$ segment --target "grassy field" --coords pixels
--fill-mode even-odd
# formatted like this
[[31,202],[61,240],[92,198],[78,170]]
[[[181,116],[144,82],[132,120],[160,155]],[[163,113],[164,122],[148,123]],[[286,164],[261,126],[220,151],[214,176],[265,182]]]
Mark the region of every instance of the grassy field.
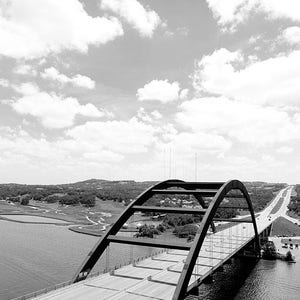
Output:
[[46,217],[63,220],[76,224],[85,225],[90,225],[94,223],[92,222],[98,223],[100,219],[104,223],[113,223],[116,219],[119,214],[126,208],[122,203],[111,201],[104,201],[100,200],[96,201],[95,207],[89,208],[80,205],[74,206],[60,205],[57,203],[50,203],[38,201],[33,201],[31,200],[28,206],[21,205],[18,203],[12,204],[5,201],[0,201],[0,215],[11,214],[19,214],[32,215]]
[[274,221],[272,231],[272,236],[300,236],[300,227],[291,222],[286,219],[282,217],[279,217],[278,219]]

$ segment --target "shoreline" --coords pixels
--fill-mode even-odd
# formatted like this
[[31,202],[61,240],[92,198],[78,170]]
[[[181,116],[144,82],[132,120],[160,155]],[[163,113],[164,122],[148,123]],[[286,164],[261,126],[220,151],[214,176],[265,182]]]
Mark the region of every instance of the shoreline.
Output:
[[[57,217],[47,216],[39,214],[21,213],[3,213],[5,214],[0,213],[0,220],[8,221],[13,222],[27,224],[47,225],[53,225],[68,226],[78,224],[80,223],[76,223],[65,218],[61,218]],[[11,218],[5,216],[28,216],[44,218],[55,220],[57,220],[65,222],[66,223],[52,222],[48,222],[36,221],[38,222],[31,221],[27,221],[11,219]]]

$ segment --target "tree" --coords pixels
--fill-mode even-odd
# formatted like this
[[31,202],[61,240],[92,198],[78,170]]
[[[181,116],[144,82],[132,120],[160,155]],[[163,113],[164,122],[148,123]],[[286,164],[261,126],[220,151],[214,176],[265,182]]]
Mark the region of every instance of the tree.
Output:
[[84,193],[86,194],[81,194],[79,198],[80,203],[87,207],[94,207],[95,205],[95,195],[90,193]]
[[31,200],[31,196],[27,195],[23,197],[22,196],[20,203],[22,205],[28,205],[29,203],[30,198]]

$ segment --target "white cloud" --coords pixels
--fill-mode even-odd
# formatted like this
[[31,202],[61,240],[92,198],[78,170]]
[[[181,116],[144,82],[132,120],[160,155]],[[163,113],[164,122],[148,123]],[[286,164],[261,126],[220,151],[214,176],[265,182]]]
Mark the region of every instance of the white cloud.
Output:
[[23,0],[21,1],[15,0],[9,1],[2,1],[0,5],[0,34],[1,38],[0,45],[0,55],[16,58],[22,58],[29,59],[43,57],[50,53],[58,53],[66,49],[87,52],[89,45],[95,45],[104,44],[115,39],[117,37],[123,35],[123,30],[121,24],[116,18],[96,17],[92,17],[88,15],[80,1],[76,0],[66,0],[62,1],[58,0]]
[[141,120],[145,122],[152,122],[153,119],[152,118],[145,110],[143,107],[140,107],[138,111],[137,112],[137,117]]
[[147,83],[144,87],[137,90],[137,96],[138,100],[143,101],[153,100],[160,101],[164,103],[175,101],[179,99],[183,99],[187,96],[188,90],[186,89],[181,90],[178,82],[169,83],[169,81],[167,80],[152,80],[151,82]]
[[154,144],[156,140],[154,136],[156,130],[151,126],[139,121],[135,118],[133,118],[128,121],[116,121],[98,122],[94,121],[83,124],[70,129],[66,132],[67,136],[71,137],[76,141],[80,142],[81,144],[88,145],[93,152],[97,152],[97,149],[109,150],[114,152],[123,154],[146,153],[149,147]]
[[95,81],[94,81],[90,78],[86,76],[78,74],[72,77],[72,78],[65,75],[61,73],[55,68],[51,67],[46,69],[41,74],[42,77],[46,79],[54,80],[58,81],[63,84],[70,83],[74,85],[75,86],[77,86],[89,89],[94,89],[95,85]]
[[95,87],[95,81],[88,77],[80,74],[78,74],[73,77],[71,82],[75,85],[89,89],[94,89]]
[[181,155],[193,157],[196,151],[198,154],[199,152],[208,153],[223,153],[229,150],[232,144],[230,140],[226,139],[222,136],[214,133],[205,132],[201,131],[197,131],[195,132],[183,132],[172,135],[174,136],[169,136],[170,142],[163,145],[164,148],[175,149],[177,155]]
[[27,82],[28,83],[23,83],[20,85],[14,85],[12,86],[15,91],[20,94],[25,95],[23,96],[31,95],[39,93],[39,89],[37,85],[35,83]]
[[19,88],[19,92],[23,94],[23,96],[10,104],[17,113],[24,115],[30,115],[40,119],[44,127],[53,128],[64,128],[73,125],[76,114],[87,117],[99,117],[103,116],[103,113],[97,109],[94,105],[89,103],[84,105],[80,104],[77,99],[70,97],[65,98],[61,96],[40,91],[37,86],[27,83],[29,84],[24,84]]
[[154,118],[155,119],[161,119],[162,117],[162,115],[159,111],[155,110],[151,112],[151,114]]
[[142,107],[140,107],[137,112],[137,118],[138,118],[143,121],[147,123],[152,123],[161,119],[162,119],[162,115],[159,111],[155,110],[149,113]]
[[290,20],[300,22],[300,2],[296,0],[277,1],[271,0],[233,0],[229,1],[215,0],[206,0],[210,9],[212,10],[214,16],[218,21],[219,24],[226,27],[229,26],[230,29],[234,29],[237,24],[245,22],[248,18],[250,14],[257,13],[261,13],[265,14],[267,18],[272,19],[277,19],[282,18]]
[[33,68],[33,66],[26,64],[22,64],[24,65],[19,65],[14,68],[13,71],[15,74],[24,75],[36,76],[37,75],[37,71]]
[[5,87],[9,87],[9,84],[8,80],[5,79],[1,79],[0,77],[0,86]]
[[198,63],[198,65],[193,75],[194,84],[194,88],[199,91],[222,95],[239,100],[246,101],[252,103],[282,106],[299,106],[300,88],[299,82],[300,78],[300,51],[294,51],[285,56],[280,56],[260,61],[255,61],[245,66],[239,66],[243,62],[243,58],[239,52],[231,52],[225,49],[218,49],[210,55],[204,56]]
[[178,113],[176,117],[178,122],[183,125],[190,126],[194,133],[201,132],[212,133],[224,136],[236,141],[258,147],[291,141],[299,138],[300,128],[299,124],[290,117],[288,113],[272,107],[263,107],[256,105],[234,101],[221,97],[207,97],[184,102],[180,107],[182,111]]
[[287,146],[283,146],[279,148],[276,150],[276,151],[281,154],[289,154],[293,152],[293,148]]
[[292,45],[300,45],[300,27],[296,26],[291,26],[293,27],[289,27],[284,30],[281,37],[287,42]]
[[158,26],[161,22],[160,18],[156,12],[148,8],[143,7],[137,0],[101,0],[101,7],[102,9],[111,11],[117,14],[127,21],[131,25],[139,32],[141,36],[150,37],[152,36],[154,31]]
[[36,183],[38,182],[59,183],[59,181],[70,181],[70,176],[72,177],[71,181],[74,180],[74,173],[82,174],[76,178],[93,177],[102,170],[101,176],[105,177],[105,172],[109,172],[112,167],[112,163],[119,163],[125,156],[99,147],[95,150],[91,147],[78,140],[74,140],[71,138],[46,139],[45,137],[33,137],[21,128],[14,129],[7,127],[0,127],[0,177],[2,167],[5,171],[5,181],[16,181]]

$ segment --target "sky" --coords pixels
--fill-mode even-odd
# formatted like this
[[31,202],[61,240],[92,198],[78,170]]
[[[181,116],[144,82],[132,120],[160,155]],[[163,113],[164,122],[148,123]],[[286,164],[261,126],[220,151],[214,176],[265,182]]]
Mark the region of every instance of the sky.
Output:
[[231,180],[300,183],[300,0],[275,1],[271,0],[163,0],[42,0],[0,0],[0,183],[50,184],[74,182],[91,178],[114,180],[164,180],[170,178],[203,181],[224,181]]

